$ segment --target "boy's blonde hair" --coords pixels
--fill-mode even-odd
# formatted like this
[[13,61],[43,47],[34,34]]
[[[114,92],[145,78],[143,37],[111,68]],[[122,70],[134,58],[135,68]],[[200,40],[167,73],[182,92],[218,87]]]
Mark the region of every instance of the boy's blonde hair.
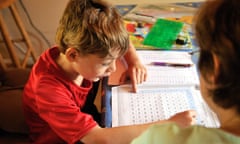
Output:
[[124,25],[123,20],[121,16],[116,9],[109,4],[101,0],[70,0],[67,5],[63,14],[62,18],[60,19],[59,26],[56,33],[56,43],[59,47],[61,52],[65,53],[66,49],[70,47],[76,48],[82,55],[92,54],[96,54],[102,57],[104,57],[111,53],[109,52],[115,50],[119,52],[119,55],[123,55],[129,47],[129,37]]

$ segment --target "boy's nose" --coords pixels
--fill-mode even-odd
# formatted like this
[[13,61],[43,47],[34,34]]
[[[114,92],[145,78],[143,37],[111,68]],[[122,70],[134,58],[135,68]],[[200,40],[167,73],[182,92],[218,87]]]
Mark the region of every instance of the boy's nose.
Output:
[[116,71],[116,61],[113,61],[109,67],[107,71],[107,72],[111,73]]
[[111,74],[112,73],[116,71],[117,70],[116,65],[116,60],[114,60],[109,66],[106,72]]

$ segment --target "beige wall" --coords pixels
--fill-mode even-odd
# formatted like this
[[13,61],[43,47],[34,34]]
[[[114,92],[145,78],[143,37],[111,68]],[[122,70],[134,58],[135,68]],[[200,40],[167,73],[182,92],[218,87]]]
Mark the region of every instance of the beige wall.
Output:
[[[25,6],[34,25],[43,33],[51,44],[51,45],[54,44],[54,37],[58,21],[61,15],[68,0],[22,0],[22,1]],[[35,48],[39,56],[44,49],[48,48],[48,47],[39,34],[33,29],[28,20],[25,14],[21,5],[20,4],[20,0],[16,0],[16,4],[19,11],[22,19],[25,25],[28,32],[29,32]],[[195,1],[193,0],[140,0],[107,0],[115,4],[120,4],[151,3],[157,3],[176,2],[184,2]],[[4,9],[2,10],[1,10],[10,28],[10,32],[13,37],[17,37],[19,36],[16,31],[17,30],[12,23],[11,16],[9,13],[8,9]],[[197,1],[202,1],[200,0],[194,0]]]

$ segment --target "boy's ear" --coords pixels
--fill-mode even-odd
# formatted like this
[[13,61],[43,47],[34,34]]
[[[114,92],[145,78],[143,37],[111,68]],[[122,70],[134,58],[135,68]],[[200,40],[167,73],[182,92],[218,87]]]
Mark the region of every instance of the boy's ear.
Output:
[[67,59],[71,61],[73,61],[77,58],[79,54],[77,50],[74,48],[68,48],[65,53]]

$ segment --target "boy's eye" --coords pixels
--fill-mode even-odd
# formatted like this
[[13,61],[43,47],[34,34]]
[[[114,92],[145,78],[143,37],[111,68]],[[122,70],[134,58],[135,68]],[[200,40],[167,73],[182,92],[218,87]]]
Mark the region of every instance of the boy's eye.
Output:
[[112,63],[110,62],[106,63],[102,63],[102,66],[108,66]]
[[115,60],[116,59],[112,59],[110,60],[106,60],[102,62],[102,66],[110,66]]

